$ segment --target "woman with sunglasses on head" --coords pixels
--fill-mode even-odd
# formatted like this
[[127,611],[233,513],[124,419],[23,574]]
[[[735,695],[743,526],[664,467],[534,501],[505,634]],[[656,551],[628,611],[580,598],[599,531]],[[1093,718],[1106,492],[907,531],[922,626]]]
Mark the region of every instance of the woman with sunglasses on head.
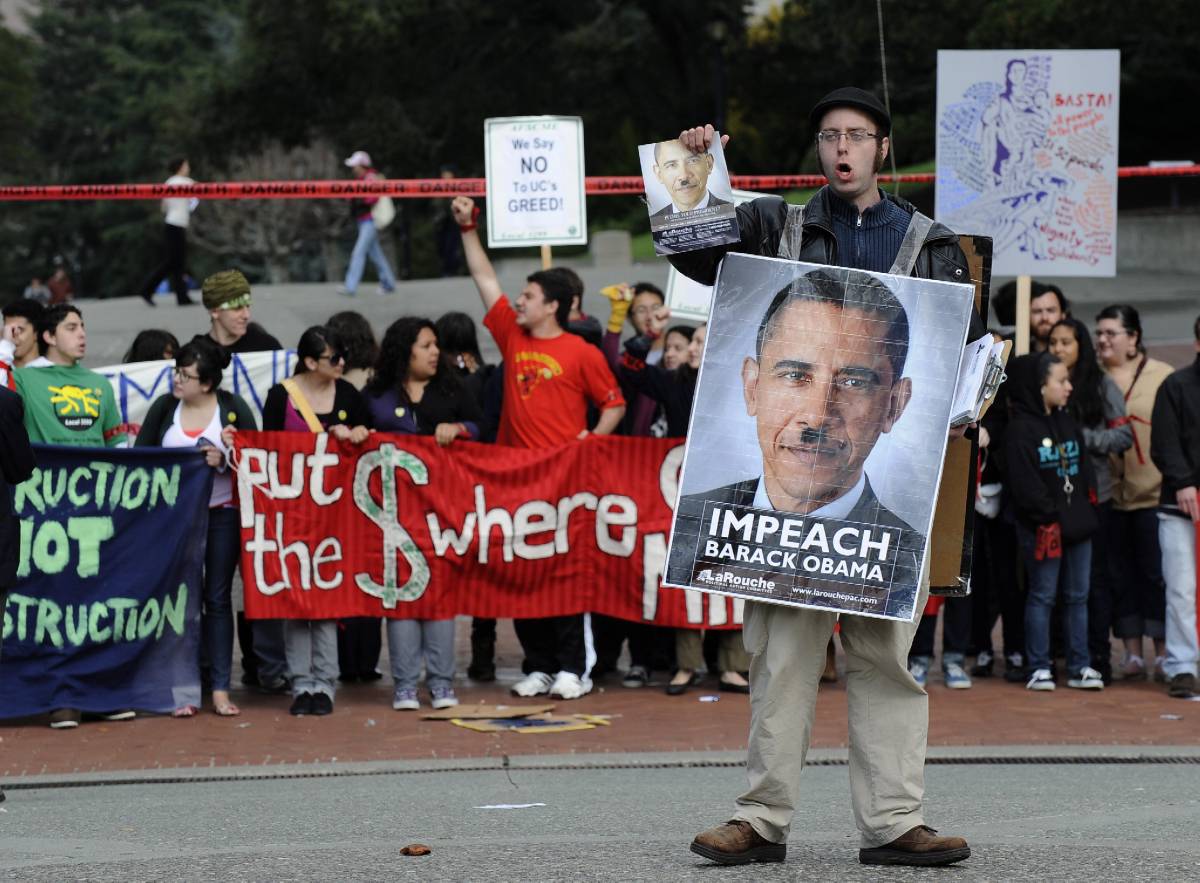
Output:
[[[448,447],[460,440],[478,440],[482,409],[461,380],[455,366],[441,353],[435,325],[428,319],[405,316],[395,321],[385,332],[374,376],[365,393],[376,430],[382,432],[433,437],[439,446]],[[393,708],[401,712],[420,709],[417,687],[423,660],[433,709],[445,709],[459,704],[452,684],[455,670],[455,619],[389,619],[387,623],[388,649],[394,683]]]
[[1150,458],[1151,416],[1159,385],[1174,371],[1169,364],[1148,357],[1137,309],[1128,305],[1112,305],[1097,314],[1096,336],[1098,356],[1106,374],[1115,382],[1125,402],[1126,420],[1133,430],[1134,444],[1120,457],[1114,457],[1114,475],[1111,560],[1114,565],[1115,595],[1113,617],[1113,633],[1126,644],[1122,669],[1126,679],[1145,679],[1148,670],[1143,655],[1143,636],[1152,638],[1156,657],[1153,668],[1155,680],[1166,679],[1161,665],[1165,660],[1165,584],[1162,573],[1157,517],[1162,477]]
[[[201,616],[201,651],[208,665],[214,711],[223,717],[241,713],[229,697],[234,629],[231,592],[240,549],[240,529],[238,511],[233,502],[232,476],[225,462],[235,429],[256,430],[255,414],[240,396],[218,388],[229,359],[217,345],[198,338],[179,349],[173,374],[172,392],[159,397],[150,408],[135,441],[135,446],[201,448],[209,466],[215,470],[209,505]],[[198,709],[188,704],[174,710],[177,717],[193,717]]]
[[[362,395],[342,377],[345,362],[341,340],[335,332],[325,326],[312,326],[304,332],[297,346],[297,361],[292,377],[269,390],[263,409],[263,430],[268,431],[327,432],[339,440],[360,444],[369,436],[370,415]],[[285,623],[285,648],[294,699],[289,712],[294,715],[325,715],[331,713],[338,675],[337,628],[335,619],[309,620],[287,619]]]
[[1112,681],[1110,628],[1112,624],[1114,589],[1110,556],[1111,511],[1114,481],[1109,457],[1122,454],[1133,445],[1133,431],[1127,421],[1123,395],[1113,379],[1102,372],[1086,326],[1076,318],[1065,318],[1053,325],[1048,336],[1048,350],[1066,366],[1072,386],[1067,411],[1082,431],[1096,482],[1098,529],[1093,543],[1088,608],[1089,646],[1092,668],[1100,672],[1106,685]]

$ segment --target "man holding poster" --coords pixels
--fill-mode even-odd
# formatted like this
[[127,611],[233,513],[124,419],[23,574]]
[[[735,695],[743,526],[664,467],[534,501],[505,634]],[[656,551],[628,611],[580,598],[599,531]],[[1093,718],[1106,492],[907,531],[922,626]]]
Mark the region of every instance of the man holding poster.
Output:
[[[891,117],[878,97],[849,86],[831,92],[815,105],[809,116],[823,173],[829,181],[806,206],[790,206],[778,197],[762,197],[737,207],[739,242],[670,256],[674,267],[702,284],[713,284],[723,256],[735,252],[959,283],[969,282],[968,266],[954,232],[918,213],[911,204],[880,191],[877,176],[890,147]],[[860,861],[866,864],[945,865],[966,859],[971,853],[962,837],[942,837],[925,825],[922,809],[928,718],[927,695],[907,671],[907,654],[916,630],[913,623],[863,616],[841,616],[841,637],[847,657],[851,798],[861,838]],[[730,821],[698,834],[691,850],[720,864],[784,861],[793,813],[800,797],[800,778],[812,729],[817,692],[828,640],[838,618],[837,613],[749,601],[745,607],[744,641],[753,658],[750,675],[752,716],[747,765],[749,788],[738,798]],[[692,151],[707,151],[716,133],[710,125],[683,131],[679,140]],[[971,315],[972,340],[984,333],[981,320]],[[914,608],[924,605],[928,582],[924,578]],[[889,408],[898,404],[889,392]]]

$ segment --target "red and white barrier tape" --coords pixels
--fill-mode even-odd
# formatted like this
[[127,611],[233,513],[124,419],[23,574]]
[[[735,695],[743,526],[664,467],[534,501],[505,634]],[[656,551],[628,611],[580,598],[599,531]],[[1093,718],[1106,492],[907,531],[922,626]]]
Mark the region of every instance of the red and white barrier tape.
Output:
[[[486,195],[485,178],[436,179],[409,179],[220,182],[168,186],[160,183],[136,184],[32,185],[0,186],[0,202],[95,200],[148,200],[169,197],[194,197],[202,199],[285,199],[348,198],[385,195],[397,198],[446,198],[458,195],[481,197]],[[827,183],[823,175],[731,175],[732,187],[754,191],[767,191],[818,187]],[[586,178],[587,195],[638,195],[645,192],[641,176],[596,176]],[[1135,166],[1119,168],[1119,178],[1162,177],[1191,177],[1200,175],[1200,166],[1178,166],[1162,167]],[[932,183],[937,179],[934,173],[896,175],[901,183]],[[880,175],[881,183],[891,183],[892,176]]]

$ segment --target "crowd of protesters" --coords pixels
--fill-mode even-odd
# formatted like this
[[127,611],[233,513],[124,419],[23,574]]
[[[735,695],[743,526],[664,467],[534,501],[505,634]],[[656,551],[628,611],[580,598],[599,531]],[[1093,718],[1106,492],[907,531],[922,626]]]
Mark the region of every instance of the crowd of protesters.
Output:
[[[215,714],[238,715],[231,693],[234,634],[241,643],[245,682],[269,693],[291,693],[291,714],[329,714],[339,681],[377,680],[385,634],[397,711],[421,708],[420,675],[434,709],[456,705],[454,620],[246,620],[234,616],[232,597],[241,541],[227,454],[238,429],[325,432],[358,445],[373,431],[432,437],[443,447],[472,441],[546,449],[599,433],[682,438],[687,431],[707,327],[672,323],[661,290],[647,282],[602,288],[610,311],[605,323],[582,313],[583,281],[564,267],[534,272],[513,301],[505,296],[475,228],[478,209],[464,196],[451,204],[468,270],[487,312],[483,324],[501,351],[499,366],[483,362],[474,321],[462,313],[396,319],[377,342],[373,327],[357,312],[342,311],[300,335],[293,375],[269,390],[260,420],[244,400],[219,386],[233,353],[283,349],[282,343],[251,320],[251,286],[237,269],[213,274],[201,286],[210,327],[183,345],[167,331],[143,330],[133,339],[125,361],[174,360],[172,391],[153,402],[134,443],[138,446],[201,447],[216,474],[209,502],[199,661]],[[968,689],[975,678],[998,675],[1037,691],[1053,690],[1063,674],[1067,687],[1099,690],[1114,680],[1155,679],[1180,699],[1196,693],[1195,529],[1200,458],[1200,361],[1177,371],[1150,356],[1135,307],[1115,304],[1100,311],[1090,329],[1057,286],[1034,285],[1030,325],[1031,353],[1011,360],[1001,397],[981,422],[973,594],[930,603],[921,619],[909,658],[909,672],[924,686],[932,666],[937,615],[943,614],[941,664],[945,688]],[[641,689],[662,671],[668,695],[681,695],[712,671],[721,690],[748,693],[748,659],[737,631],[676,630],[582,614],[513,622],[525,658],[513,695],[575,699],[590,692],[595,678],[614,673],[626,642],[630,663],[620,675],[624,687]],[[82,366],[87,344],[83,312],[77,304],[26,297],[5,305],[0,383],[21,395],[29,438],[39,443],[112,446],[129,443],[108,380]],[[54,417],[50,390],[68,385],[95,392],[97,417],[85,432],[66,428]],[[482,683],[495,680],[495,620],[474,620],[467,677]],[[531,353],[553,358],[564,370],[552,383],[532,374]],[[49,718],[52,728],[74,728],[83,718],[77,709],[56,709]],[[112,709],[106,720],[131,719],[130,709]],[[1111,664],[1113,637],[1123,649],[1118,665]],[[188,704],[174,713],[187,718],[200,710]],[[1003,645],[992,645],[998,618]]]

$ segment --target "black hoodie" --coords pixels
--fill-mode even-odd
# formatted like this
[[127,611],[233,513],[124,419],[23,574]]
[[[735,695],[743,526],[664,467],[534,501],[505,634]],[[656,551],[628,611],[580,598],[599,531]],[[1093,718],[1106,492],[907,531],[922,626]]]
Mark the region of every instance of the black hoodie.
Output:
[[[1006,434],[1005,449],[1011,495],[1018,523],[1030,529],[1058,522],[1061,526],[1063,544],[1073,544],[1089,539],[1099,524],[1091,502],[1095,490],[1095,484],[1082,431],[1063,408],[1046,415],[1037,368],[1040,353],[1011,359],[1006,370],[1011,417]],[[1068,495],[1064,486],[1067,478],[1074,487]]]

